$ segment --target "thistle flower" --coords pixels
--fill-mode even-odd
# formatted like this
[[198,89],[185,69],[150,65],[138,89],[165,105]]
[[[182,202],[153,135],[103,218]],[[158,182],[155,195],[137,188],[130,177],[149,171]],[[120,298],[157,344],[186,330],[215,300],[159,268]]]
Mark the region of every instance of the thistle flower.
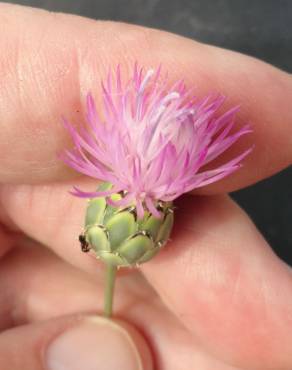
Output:
[[208,96],[202,99],[195,98],[181,80],[170,86],[166,77],[162,76],[160,68],[155,71],[151,69],[146,72],[136,64],[132,76],[123,83],[119,66],[114,75],[109,73],[105,82],[101,85],[103,106],[102,113],[97,112],[93,96],[88,93],[87,100],[87,126],[76,129],[65,120],[65,125],[69,131],[75,145],[74,149],[65,151],[64,160],[70,167],[90,177],[104,181],[94,192],[85,192],[75,187],[72,193],[80,198],[90,198],[85,224],[85,232],[80,238],[84,250],[93,248],[97,256],[103,259],[110,266],[130,265],[143,262],[153,257],[169,237],[173,222],[172,201],[184,193],[220,180],[238,169],[242,160],[252,149],[248,149],[228,162],[213,169],[206,169],[206,165],[219,156],[230,147],[242,136],[251,131],[247,124],[234,133],[235,116],[239,108],[235,107],[222,114],[217,114],[226,99],[222,96]]
[[235,107],[220,116],[215,116],[225,99],[222,95],[214,98],[208,96],[201,100],[191,97],[182,80],[167,88],[167,81],[158,81],[161,76],[160,68],[156,72],[149,69],[146,73],[136,65],[132,76],[124,85],[121,80],[120,67],[116,72],[116,81],[112,82],[112,76],[109,72],[106,84],[102,84],[103,108],[103,117],[96,110],[94,99],[90,93],[87,97],[87,113],[88,129],[81,128],[79,132],[67,122],[66,123],[75,145],[75,151],[66,151],[66,163],[79,172],[94,178],[112,183],[112,189],[105,191],[84,192],[76,188],[73,194],[86,198],[103,197],[122,191],[127,194],[121,201],[106,200],[112,205],[119,206],[136,205],[139,219],[143,217],[145,208],[156,217],[161,217],[155,206],[157,200],[172,201],[185,192],[210,184],[223,178],[238,169],[242,160],[250,151],[249,149],[225,164],[211,170],[200,170],[207,164],[224,152],[243,135],[251,131],[247,125],[236,132],[229,134],[234,125],[234,117],[239,108]]

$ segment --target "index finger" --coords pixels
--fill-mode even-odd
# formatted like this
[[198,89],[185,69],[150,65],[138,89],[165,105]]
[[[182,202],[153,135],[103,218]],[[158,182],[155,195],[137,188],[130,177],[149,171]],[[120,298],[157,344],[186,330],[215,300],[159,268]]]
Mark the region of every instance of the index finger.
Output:
[[245,162],[245,167],[233,176],[213,186],[213,191],[231,191],[270,175],[291,164],[292,150],[292,136],[290,103],[292,95],[292,81],[290,75],[258,60],[233,52],[201,44],[166,32],[118,23],[96,21],[68,15],[50,13],[30,8],[1,4],[0,9],[1,30],[0,43],[0,75],[1,79],[0,100],[0,128],[2,134],[0,140],[0,174],[1,182],[24,182],[35,183],[67,178],[74,175],[58,160],[58,154],[67,144],[67,134],[60,123],[62,115],[75,122],[82,122],[84,118],[83,102],[88,91],[94,91],[98,95],[100,81],[110,67],[119,63],[128,71],[136,61],[146,67],[162,65],[164,70],[169,72],[170,80],[184,78],[188,86],[196,85],[200,94],[217,91],[230,97],[226,107],[240,103],[242,108],[238,118],[239,124],[248,121],[252,122],[254,134],[248,137],[244,137],[236,147],[228,152],[226,156],[232,156],[234,150],[239,152],[253,143],[257,144],[254,152]]

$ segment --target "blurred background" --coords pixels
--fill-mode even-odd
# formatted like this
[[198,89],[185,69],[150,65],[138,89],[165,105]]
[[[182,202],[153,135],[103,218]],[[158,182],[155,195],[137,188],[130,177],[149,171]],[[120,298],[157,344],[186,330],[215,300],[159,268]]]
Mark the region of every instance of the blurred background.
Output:
[[[6,2],[38,7],[51,10],[77,14],[97,19],[123,21],[166,30],[194,39],[255,56],[289,72],[292,72],[292,1],[286,0],[255,0],[251,1],[243,0],[18,0]],[[292,266],[292,167],[272,177],[246,189],[233,193],[232,197],[245,209],[279,256]]]

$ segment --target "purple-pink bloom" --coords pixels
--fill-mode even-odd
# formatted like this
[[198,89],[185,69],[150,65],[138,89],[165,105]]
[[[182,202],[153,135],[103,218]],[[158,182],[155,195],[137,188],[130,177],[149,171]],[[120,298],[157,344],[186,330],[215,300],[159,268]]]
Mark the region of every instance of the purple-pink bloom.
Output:
[[[143,217],[145,208],[156,217],[161,216],[156,207],[158,200],[171,201],[188,191],[210,184],[223,178],[238,169],[242,160],[252,149],[248,149],[228,162],[213,169],[201,170],[204,166],[223,153],[243,135],[251,131],[247,124],[235,132],[231,132],[235,122],[235,115],[239,108],[235,107],[220,115],[218,110],[226,99],[222,96],[208,96],[203,99],[196,99],[181,80],[169,87],[167,79],[162,77],[160,69],[145,71],[135,65],[132,77],[123,84],[119,66],[115,74],[109,73],[106,82],[102,84],[103,111],[100,115],[96,109],[92,94],[87,95],[87,127],[82,127],[78,130],[65,121],[75,145],[73,150],[65,152],[64,161],[77,171],[96,179],[109,182],[114,186],[108,191],[85,192],[75,188],[73,194],[80,197],[90,198],[97,197],[107,197],[107,202],[115,206],[125,206],[135,204],[139,218]],[[110,195],[123,190],[126,195],[119,201],[112,200]]]

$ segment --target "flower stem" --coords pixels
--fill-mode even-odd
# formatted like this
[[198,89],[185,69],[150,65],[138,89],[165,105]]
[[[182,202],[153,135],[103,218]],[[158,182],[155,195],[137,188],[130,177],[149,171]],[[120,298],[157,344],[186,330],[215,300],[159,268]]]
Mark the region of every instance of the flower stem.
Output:
[[117,267],[113,265],[108,263],[106,266],[105,288],[104,293],[104,316],[109,317],[111,317],[112,313],[113,299],[114,290]]

